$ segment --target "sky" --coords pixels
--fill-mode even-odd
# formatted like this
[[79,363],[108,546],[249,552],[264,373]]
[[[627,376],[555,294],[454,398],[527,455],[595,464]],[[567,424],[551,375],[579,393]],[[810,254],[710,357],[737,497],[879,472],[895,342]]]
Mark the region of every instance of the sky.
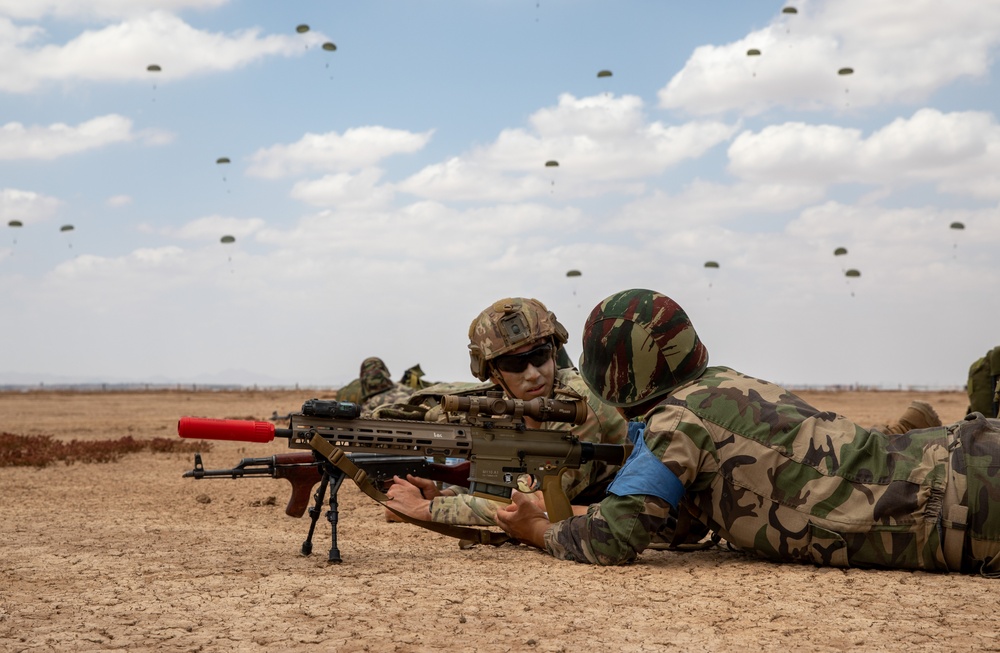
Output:
[[996,59],[1000,43],[1000,0],[838,0],[691,2],[660,0],[447,0],[339,2],[304,0],[0,0],[0,383],[226,383],[336,387],[356,377],[362,359],[379,355],[396,378],[417,362],[432,381],[470,381],[466,332],[475,315],[501,297],[535,297],[546,304],[571,333],[567,349],[575,361],[586,316],[601,298],[630,287],[668,294],[687,310],[714,363],[787,385],[863,384],[887,388],[961,387],[972,362],[1000,342],[1000,133]]

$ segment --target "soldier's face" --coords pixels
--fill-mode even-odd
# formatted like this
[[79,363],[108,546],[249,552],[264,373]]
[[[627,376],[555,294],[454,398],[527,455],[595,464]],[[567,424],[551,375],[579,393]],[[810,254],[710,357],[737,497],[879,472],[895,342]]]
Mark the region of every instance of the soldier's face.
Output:
[[[514,357],[519,357],[519,362],[524,364],[523,370],[517,372],[511,371],[506,371],[495,365],[494,370],[502,379],[504,384],[516,399],[529,400],[539,397],[551,397],[553,389],[555,370],[555,363],[550,342],[536,342],[524,345],[508,354]],[[518,356],[548,346],[548,355],[543,357],[540,352],[536,355]],[[510,367],[518,368],[521,364],[517,364]],[[543,358],[545,362],[539,362]]]

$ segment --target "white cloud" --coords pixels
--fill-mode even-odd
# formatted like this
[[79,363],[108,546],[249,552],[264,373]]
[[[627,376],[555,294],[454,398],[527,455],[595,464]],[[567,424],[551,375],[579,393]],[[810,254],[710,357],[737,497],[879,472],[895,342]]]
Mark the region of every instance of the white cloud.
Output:
[[35,223],[47,221],[56,215],[62,204],[60,200],[34,192],[8,188],[4,188],[0,193],[0,213],[6,221],[19,220],[26,226]]
[[378,126],[365,126],[346,130],[342,135],[332,131],[324,134],[307,133],[297,142],[290,144],[279,144],[259,150],[251,156],[247,173],[252,176],[275,178],[293,175],[312,170],[344,172],[370,167],[389,156],[417,152],[429,142],[433,132],[417,133]]
[[[700,157],[713,147],[731,137],[737,127],[719,122],[692,122],[677,126],[647,121],[640,98],[631,95],[617,98],[604,95],[580,98],[564,93],[556,106],[540,109],[528,120],[535,130],[511,129],[502,131],[493,144],[427,167],[400,183],[398,189],[421,197],[444,200],[520,201],[556,192],[564,197],[593,195],[610,192],[639,193],[643,188],[642,181],[682,161]],[[545,162],[556,159],[559,167],[545,168]]]
[[1000,199],[1000,129],[993,115],[982,112],[961,112],[943,113],[935,109],[921,109],[908,118],[899,118],[865,138],[860,130],[830,125],[809,125],[802,123],[788,123],[766,127],[759,132],[744,132],[735,138],[729,149],[730,171],[742,179],[750,181],[808,184],[860,183],[889,185],[897,188],[914,183],[937,183],[940,190],[990,199]]
[[314,206],[325,207],[337,207],[343,209],[376,209],[385,207],[390,203],[394,195],[393,189],[387,185],[378,184],[382,174],[380,170],[373,168],[367,168],[356,174],[346,173],[327,175],[319,179],[299,182],[294,185],[290,195],[294,198]]
[[132,197],[128,195],[121,194],[107,197],[106,204],[111,207],[121,207],[126,206],[132,203]]
[[[700,115],[731,111],[753,114],[774,106],[814,109],[822,108],[847,109],[888,103],[917,102],[960,78],[981,78],[988,73],[993,54],[1000,41],[1000,3],[962,0],[945,3],[926,0],[871,3],[864,0],[838,0],[805,4],[793,18],[778,14],[770,25],[730,44],[698,47],[680,72],[659,92],[660,106]],[[836,73],[842,67],[854,68],[854,75],[841,77]],[[747,57],[750,47],[762,51],[759,57]]]
[[264,226],[265,221],[259,218],[240,218],[217,215],[212,215],[193,220],[177,228],[167,228],[159,230],[161,234],[179,239],[212,242],[218,242],[223,235],[230,235],[236,237],[237,242],[254,234]]
[[[304,51],[303,44],[318,44],[326,39],[321,33],[261,36],[259,29],[240,30],[230,34],[214,33],[195,29],[176,16],[159,11],[133,17],[99,29],[86,31],[63,45],[36,45],[44,37],[44,31],[36,27],[18,27],[6,19],[0,19],[0,91],[23,93],[31,92],[44,82],[84,80],[101,81],[149,80],[153,74],[159,82],[212,72],[236,69],[269,56],[301,56]],[[161,72],[148,72],[147,65],[160,65]]]
[[131,141],[134,137],[131,120],[117,114],[111,114],[91,119],[76,126],[57,123],[47,126],[34,126],[26,127],[20,123],[12,122],[0,127],[0,160],[12,160],[35,159],[47,160],[105,146],[114,143]]
[[0,0],[0,16],[7,16],[17,19],[37,19],[49,16],[66,19],[93,18],[111,18],[136,15],[154,10],[179,11],[186,9],[206,9],[218,7],[227,4],[230,0]]

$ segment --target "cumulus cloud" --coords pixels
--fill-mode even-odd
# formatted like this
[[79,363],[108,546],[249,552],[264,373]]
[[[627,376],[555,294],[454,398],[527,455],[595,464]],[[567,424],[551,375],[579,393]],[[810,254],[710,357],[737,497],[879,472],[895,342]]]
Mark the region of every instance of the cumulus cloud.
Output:
[[179,11],[186,9],[206,9],[218,7],[227,4],[230,0],[44,0],[0,0],[0,15],[22,20],[29,19],[37,19],[49,16],[66,19],[95,18],[112,18],[147,13],[153,10]]
[[[528,119],[533,129],[511,129],[502,131],[491,145],[425,168],[399,184],[398,189],[424,198],[496,201],[520,201],[552,192],[553,185],[561,193],[583,196],[612,191],[631,193],[642,192],[642,178],[658,174],[684,160],[700,157],[713,147],[731,137],[738,127],[714,121],[696,121],[674,126],[648,120],[644,114],[642,100],[635,96],[613,97],[605,95],[579,98],[563,93],[556,106],[541,109]],[[546,168],[545,163],[550,160],[558,161],[558,167]]]
[[179,239],[212,242],[217,242],[224,235],[234,235],[237,240],[251,236],[265,225],[265,221],[259,218],[241,218],[217,215],[212,215],[196,219],[186,223],[178,228],[167,228],[159,230],[161,234]]
[[[326,38],[320,33],[262,36],[259,29],[240,30],[229,34],[208,32],[196,29],[174,15],[159,11],[127,18],[118,23],[94,30],[88,30],[64,44],[41,44],[46,33],[41,28],[33,26],[22,27],[0,17],[0,91],[27,93],[47,82],[79,80],[102,81],[148,80],[151,74],[163,81],[211,72],[235,69],[269,56],[302,56],[304,44],[319,44]],[[158,64],[162,71],[153,73],[146,70],[149,64]]]
[[360,209],[375,209],[384,207],[390,203],[394,194],[390,186],[377,184],[383,174],[379,169],[368,168],[356,174],[342,173],[327,175],[317,180],[297,182],[290,193],[293,198],[315,206]]
[[131,132],[132,121],[115,113],[85,121],[75,126],[57,123],[47,126],[33,126],[25,127],[22,123],[12,122],[0,127],[0,160],[12,160],[33,159],[48,160],[92,149],[100,148],[113,143],[130,141],[136,136]]
[[31,191],[8,188],[3,188],[0,192],[0,213],[7,221],[14,220],[19,220],[25,225],[47,221],[55,216],[62,204],[60,200]]
[[865,138],[861,130],[833,125],[812,125],[796,122],[769,126],[757,132],[743,132],[735,138],[728,150],[730,171],[742,179],[753,181],[810,184],[857,183],[901,186],[918,182],[936,183],[941,191],[960,193],[988,199],[1000,199],[1000,128],[992,114],[974,111],[945,113],[935,109],[921,109],[908,118],[899,118]]
[[418,152],[430,141],[433,131],[418,133],[378,126],[365,126],[346,130],[343,134],[332,132],[321,134],[307,133],[299,141],[289,144],[279,144],[259,150],[251,156],[247,173],[252,176],[268,178],[278,178],[315,170],[337,172],[345,172],[369,167],[390,156]]
[[[941,3],[930,0],[870,3],[863,0],[828,0],[806,4],[794,17],[777,14],[770,25],[730,44],[698,47],[683,67],[659,93],[660,107],[680,109],[696,115],[733,111],[754,114],[776,105],[805,109],[862,107],[888,103],[917,102],[960,78],[981,78],[988,73],[993,54],[1000,41],[1000,5],[971,0]],[[855,72],[842,78],[836,71],[849,66]],[[759,57],[747,57],[750,47],[762,51]]]

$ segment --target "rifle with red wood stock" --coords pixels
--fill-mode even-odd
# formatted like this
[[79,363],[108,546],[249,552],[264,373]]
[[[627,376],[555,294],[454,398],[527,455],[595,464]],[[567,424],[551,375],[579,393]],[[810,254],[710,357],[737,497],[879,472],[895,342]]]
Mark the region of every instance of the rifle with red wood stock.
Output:
[[[466,485],[474,496],[510,503],[512,491],[526,485],[542,491],[550,520],[558,521],[573,515],[561,483],[562,474],[593,460],[622,466],[631,451],[631,445],[582,442],[570,432],[526,428],[524,418],[582,424],[587,415],[586,402],[538,398],[527,401],[503,398],[496,392],[481,397],[443,396],[442,407],[446,413],[461,414],[465,423],[431,422],[403,419],[359,419],[361,409],[354,403],[312,399],[305,402],[300,412],[290,414],[288,428],[277,428],[270,422],[182,417],[177,425],[180,437],[267,443],[277,437],[286,438],[291,449],[307,450],[319,464],[321,489],[315,494],[316,504],[310,511],[313,522],[302,554],[311,552],[311,538],[327,486],[331,493],[331,510],[327,516],[333,531],[333,543],[328,560],[335,563],[341,560],[336,540],[336,493],[345,476],[352,479],[366,494],[393,510],[366,470],[386,456],[436,459],[460,458],[468,461],[467,483],[452,483]],[[453,526],[416,520],[400,514],[404,520],[450,536],[491,544],[505,541],[507,536],[483,529]],[[297,490],[293,481],[293,498],[286,512],[294,505]],[[366,460],[355,458],[359,454],[373,454]],[[197,468],[184,476],[199,477]],[[426,470],[423,477],[434,478]],[[209,476],[203,469],[200,477]]]

